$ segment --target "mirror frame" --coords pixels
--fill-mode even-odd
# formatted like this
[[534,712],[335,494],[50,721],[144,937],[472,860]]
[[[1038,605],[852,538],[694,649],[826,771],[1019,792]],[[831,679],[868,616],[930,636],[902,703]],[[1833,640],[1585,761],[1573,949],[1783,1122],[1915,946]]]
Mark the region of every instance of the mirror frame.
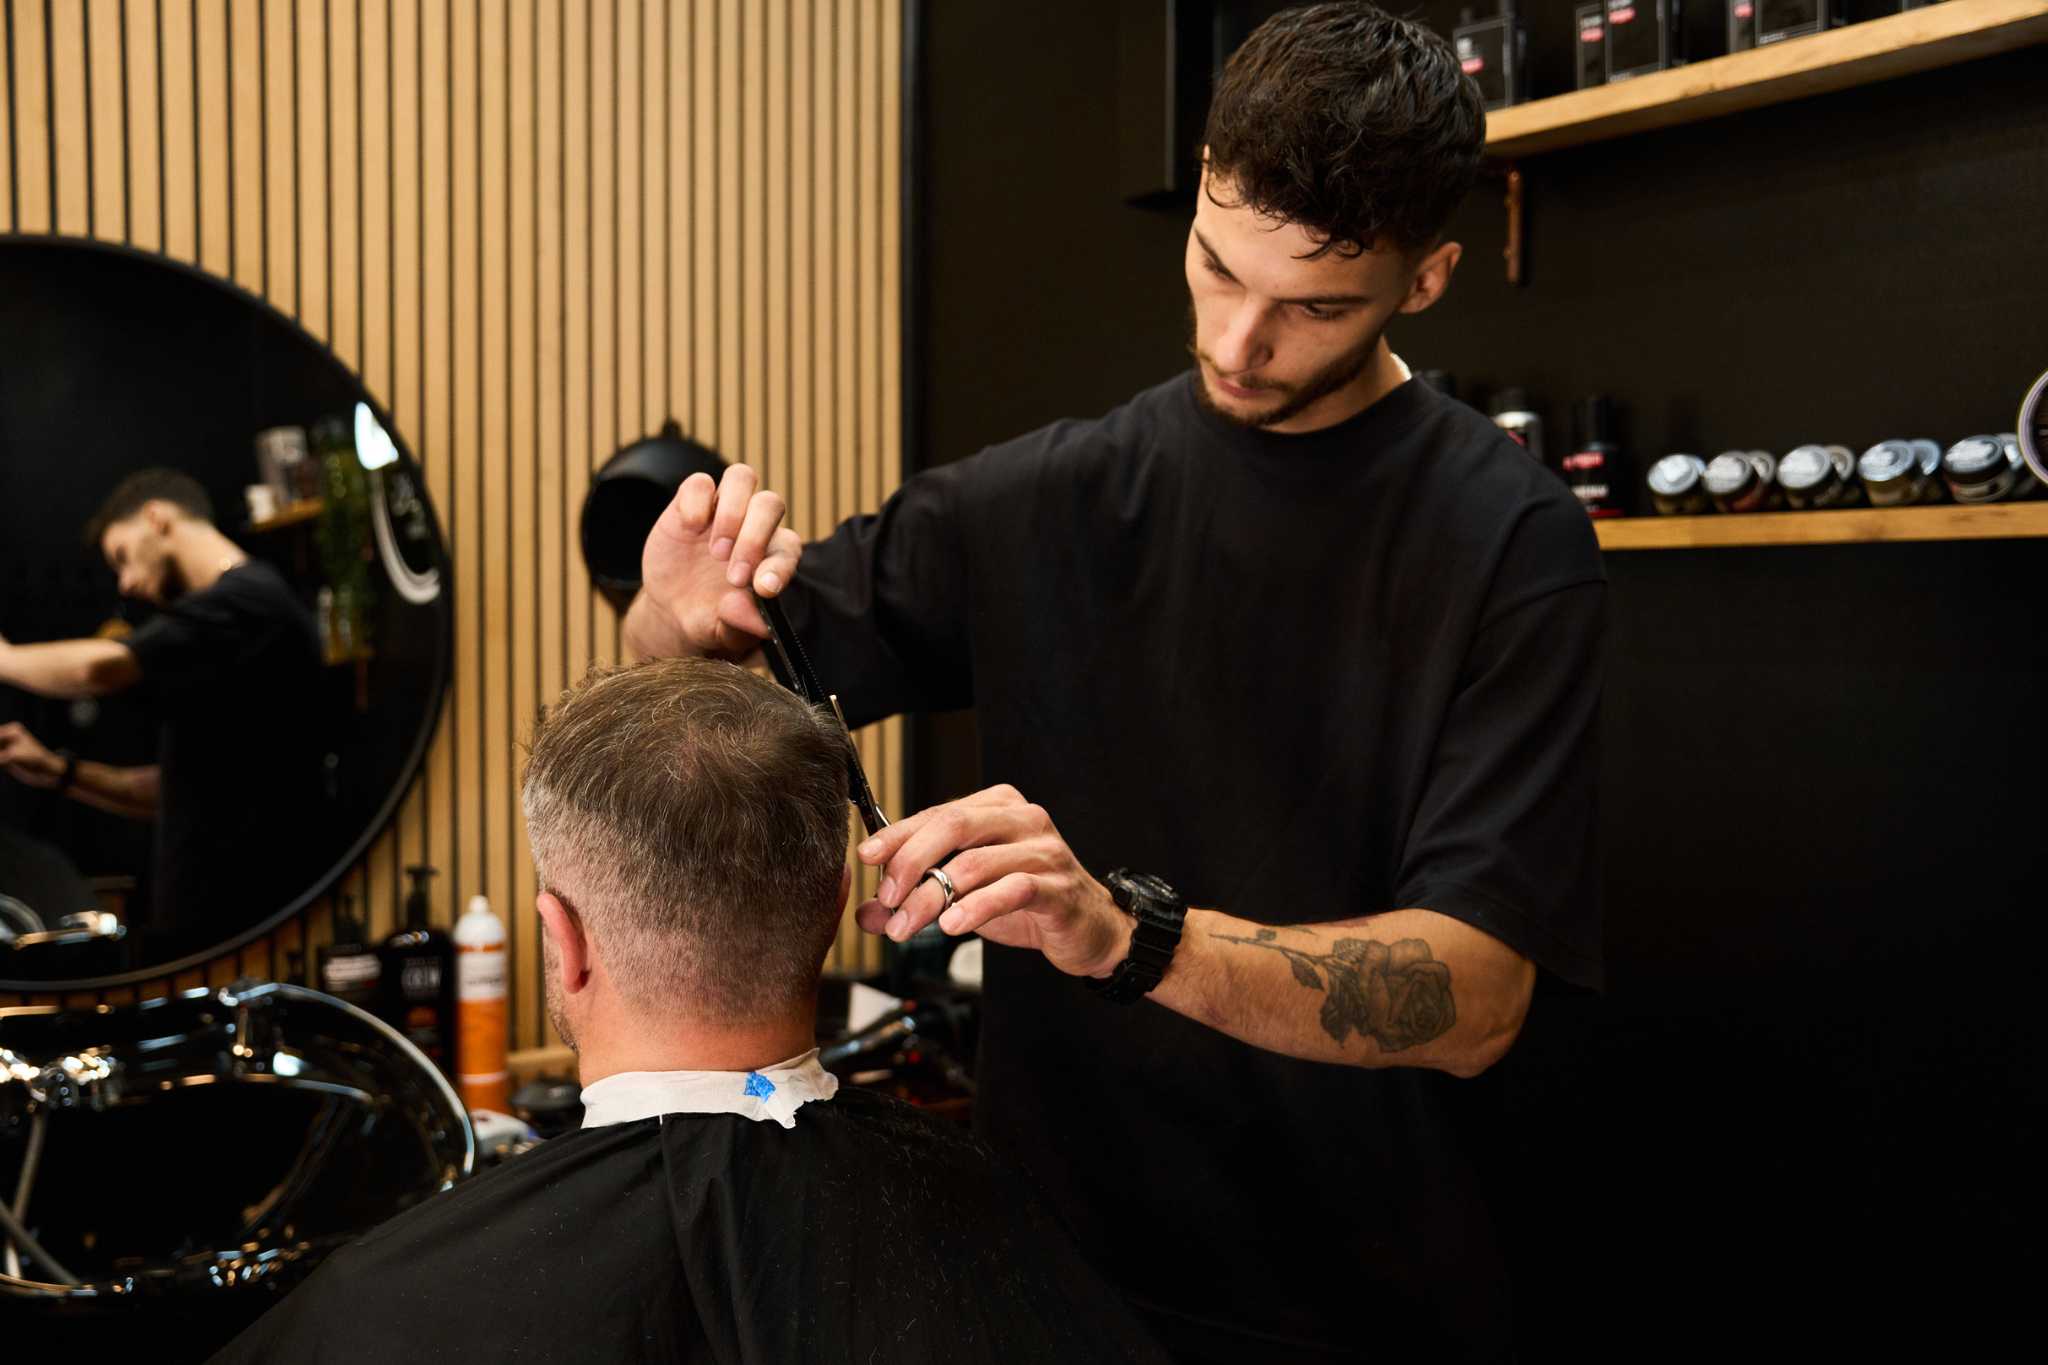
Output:
[[455,585],[451,550],[422,466],[360,373],[344,362],[329,346],[267,300],[230,281],[179,260],[123,244],[50,233],[0,232],[0,252],[12,246],[58,247],[125,257],[179,273],[205,286],[223,291],[295,334],[347,378],[416,473],[426,515],[432,529],[442,586],[435,616],[437,621],[435,659],[424,717],[389,792],[369,822],[325,872],[278,910],[206,949],[163,963],[98,977],[29,980],[0,978],[0,991],[28,997],[86,991],[100,991],[160,981],[174,995],[176,975],[207,966],[277,932],[324,897],[391,827],[402,803],[417,784],[428,752],[446,713],[453,673]]

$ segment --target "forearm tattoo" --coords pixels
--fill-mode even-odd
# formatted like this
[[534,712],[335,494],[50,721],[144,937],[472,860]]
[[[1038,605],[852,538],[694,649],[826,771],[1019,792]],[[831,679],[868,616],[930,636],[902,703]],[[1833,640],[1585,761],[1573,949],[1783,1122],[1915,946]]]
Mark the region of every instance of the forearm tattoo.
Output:
[[1425,1044],[1450,1030],[1456,1021],[1449,966],[1433,959],[1427,942],[1412,938],[1390,944],[1355,938],[1339,938],[1328,953],[1304,951],[1278,942],[1276,930],[1260,928],[1252,938],[1215,933],[1217,939],[1281,953],[1288,960],[1295,980],[1305,988],[1327,992],[1320,1014],[1321,1027],[1341,1046],[1352,1032],[1377,1040],[1385,1051],[1399,1051]]

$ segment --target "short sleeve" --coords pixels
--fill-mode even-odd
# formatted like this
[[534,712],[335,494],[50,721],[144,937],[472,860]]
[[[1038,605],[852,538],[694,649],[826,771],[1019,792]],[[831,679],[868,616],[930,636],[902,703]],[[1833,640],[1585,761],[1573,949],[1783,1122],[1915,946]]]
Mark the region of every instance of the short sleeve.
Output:
[[246,669],[291,622],[278,610],[270,609],[257,593],[242,593],[224,583],[181,599],[138,629],[126,641],[141,671],[143,687],[154,694],[167,695],[207,687]]
[[1596,857],[1597,734],[1605,619],[1605,584],[1597,580],[1540,589],[1484,621],[1475,633],[1400,862],[1396,905],[1427,909],[1471,924],[1508,944],[1539,966],[1579,986],[1598,987],[1601,975],[1599,878]]
[[807,546],[785,600],[790,619],[824,686],[838,694],[850,725],[857,727],[890,715],[965,707],[974,701],[966,557],[961,553],[955,502],[968,460],[915,476],[899,488],[877,513],[850,518],[823,540]]

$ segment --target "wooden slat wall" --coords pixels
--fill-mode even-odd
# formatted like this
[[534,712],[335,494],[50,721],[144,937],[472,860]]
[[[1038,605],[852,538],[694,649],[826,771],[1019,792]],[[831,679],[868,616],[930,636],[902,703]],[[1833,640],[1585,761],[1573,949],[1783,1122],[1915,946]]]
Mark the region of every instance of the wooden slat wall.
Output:
[[[515,1048],[547,1046],[529,860],[516,807],[522,735],[536,707],[595,663],[623,657],[618,617],[591,589],[577,546],[577,512],[593,468],[670,415],[711,447],[765,469],[806,536],[880,501],[901,465],[899,253],[901,0],[0,0],[0,232],[96,237],[189,263],[261,295],[329,345],[387,410],[424,469],[454,554],[455,670],[448,710],[426,765],[391,828],[340,885],[368,906],[375,934],[394,924],[408,863],[435,863],[435,918],[447,923],[474,892],[487,894],[512,929]],[[266,942],[178,979],[106,995],[115,1001],[255,973],[304,973],[332,923],[324,904]],[[859,745],[886,808],[901,810],[901,733],[894,722],[863,731]],[[832,965],[865,971],[879,956],[848,924]]]

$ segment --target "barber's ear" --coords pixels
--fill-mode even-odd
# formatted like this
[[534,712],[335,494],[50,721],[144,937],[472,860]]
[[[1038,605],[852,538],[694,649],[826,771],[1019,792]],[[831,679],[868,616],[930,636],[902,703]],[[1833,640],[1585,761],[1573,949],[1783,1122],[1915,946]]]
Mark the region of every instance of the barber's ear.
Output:
[[592,973],[591,943],[576,913],[553,893],[542,891],[537,898],[536,908],[560,969],[560,984],[567,994],[576,994],[588,984]]
[[1425,254],[1417,266],[1409,291],[1397,311],[1404,314],[1420,313],[1435,304],[1447,290],[1462,255],[1462,247],[1459,243],[1446,241],[1440,243]]

